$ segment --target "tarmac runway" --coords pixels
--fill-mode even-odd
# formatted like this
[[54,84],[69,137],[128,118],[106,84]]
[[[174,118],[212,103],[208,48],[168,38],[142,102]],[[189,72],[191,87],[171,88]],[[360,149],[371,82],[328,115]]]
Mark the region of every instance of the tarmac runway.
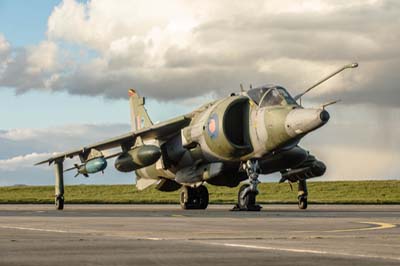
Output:
[[264,205],[261,212],[230,212],[230,205],[212,205],[206,210],[183,211],[178,205],[66,205],[65,211],[56,211],[52,205],[0,205],[0,265],[181,265],[316,265],[400,265],[400,205],[373,206],[369,205],[310,205],[307,211],[298,210],[296,205]]

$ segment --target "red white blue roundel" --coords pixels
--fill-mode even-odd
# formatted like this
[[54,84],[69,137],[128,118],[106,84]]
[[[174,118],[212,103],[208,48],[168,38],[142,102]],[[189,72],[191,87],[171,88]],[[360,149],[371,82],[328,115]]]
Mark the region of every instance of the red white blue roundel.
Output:
[[209,118],[207,125],[207,131],[209,135],[212,139],[217,137],[218,135],[218,115],[214,113]]

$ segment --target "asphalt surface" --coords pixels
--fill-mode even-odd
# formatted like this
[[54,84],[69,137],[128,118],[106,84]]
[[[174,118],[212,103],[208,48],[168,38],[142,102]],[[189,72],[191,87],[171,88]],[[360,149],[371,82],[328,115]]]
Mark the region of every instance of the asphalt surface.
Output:
[[184,211],[175,205],[66,205],[65,211],[56,211],[51,205],[0,205],[0,265],[175,265],[320,265],[400,265],[400,205],[372,206],[346,205],[311,205],[307,211],[299,211],[295,205],[265,205],[261,212],[229,212],[231,206],[211,205],[206,211]]

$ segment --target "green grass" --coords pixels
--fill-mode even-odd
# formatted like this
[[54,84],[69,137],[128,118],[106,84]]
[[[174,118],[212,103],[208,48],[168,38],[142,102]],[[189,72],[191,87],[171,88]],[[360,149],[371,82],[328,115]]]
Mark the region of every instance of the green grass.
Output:
[[[308,182],[309,198],[309,203],[328,204],[400,204],[400,181],[340,181],[336,182]],[[65,187],[65,198],[67,203],[106,203],[133,204],[158,203],[163,204],[172,203],[176,204],[179,203],[179,191],[175,192],[160,192],[152,188],[147,189],[143,191],[137,191],[134,185],[76,185]],[[0,203],[54,203],[54,186],[16,186],[14,187],[0,187]],[[274,183],[264,183],[259,186],[260,194],[257,198],[258,203],[297,203],[297,185],[293,183],[293,192],[287,183],[280,184]],[[218,203],[231,204],[236,203],[238,188],[231,188],[208,186],[210,194],[210,203]]]

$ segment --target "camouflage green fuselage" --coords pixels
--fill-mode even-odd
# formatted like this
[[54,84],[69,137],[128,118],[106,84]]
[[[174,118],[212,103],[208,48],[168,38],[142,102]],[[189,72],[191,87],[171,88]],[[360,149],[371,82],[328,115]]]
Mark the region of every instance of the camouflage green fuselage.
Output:
[[[143,178],[157,178],[176,179],[182,172],[183,178],[193,175],[192,179],[188,178],[186,184],[210,180],[220,175],[234,175],[238,170],[241,162],[254,158],[261,159],[294,140],[286,130],[285,122],[288,115],[294,108],[300,108],[296,105],[284,105],[260,108],[245,95],[228,97],[205,105],[190,114],[191,120],[190,124],[181,130],[180,134],[176,135],[173,140],[165,143],[157,143],[164,151],[159,161],[152,165],[136,171],[137,175]],[[154,140],[144,144],[155,144]],[[168,152],[172,149],[176,152]],[[221,163],[221,167],[215,165]],[[185,173],[181,171],[187,169]]]

